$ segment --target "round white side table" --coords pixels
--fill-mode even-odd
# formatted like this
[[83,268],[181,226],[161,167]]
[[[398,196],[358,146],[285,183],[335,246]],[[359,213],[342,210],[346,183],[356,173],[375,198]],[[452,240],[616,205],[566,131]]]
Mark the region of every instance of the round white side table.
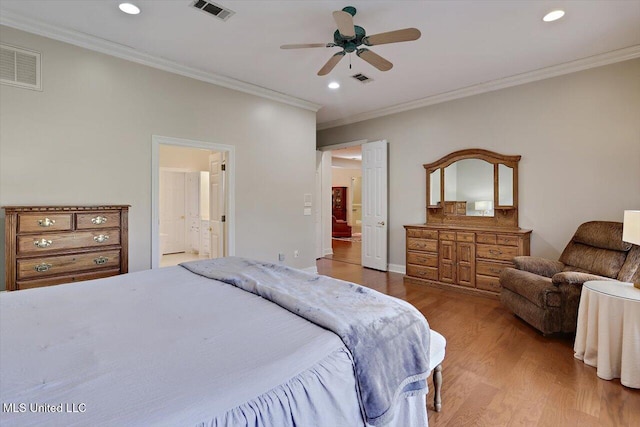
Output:
[[633,284],[615,281],[588,281],[583,286],[578,314],[576,335],[574,347],[575,357],[590,366],[597,368],[597,376],[608,381],[618,377],[623,385],[633,388],[640,388],[640,289],[634,288]]

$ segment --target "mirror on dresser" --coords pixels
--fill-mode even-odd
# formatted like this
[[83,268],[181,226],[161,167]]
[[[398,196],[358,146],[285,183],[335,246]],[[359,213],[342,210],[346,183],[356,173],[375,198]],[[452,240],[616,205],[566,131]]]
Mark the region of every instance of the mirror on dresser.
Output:
[[406,225],[406,272],[405,281],[454,289],[496,297],[500,292],[499,276],[503,269],[513,266],[512,257],[530,254],[530,230],[523,230],[518,227],[518,163],[521,156],[505,155],[481,149],[468,149],[452,153],[434,162],[424,165],[426,173],[426,224]]
[[517,227],[517,170],[520,156],[508,156],[481,149],[468,149],[452,153],[433,163],[425,164],[427,184],[427,223],[440,224],[481,225],[511,227]]

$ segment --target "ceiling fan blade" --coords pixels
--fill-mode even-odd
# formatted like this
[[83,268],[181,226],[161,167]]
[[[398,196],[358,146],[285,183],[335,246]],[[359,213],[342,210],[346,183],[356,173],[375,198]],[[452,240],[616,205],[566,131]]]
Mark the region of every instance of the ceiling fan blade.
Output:
[[376,68],[381,71],[386,71],[390,70],[393,66],[393,64],[382,57],[371,51],[365,48],[357,50],[356,54],[361,58]]
[[333,16],[338,28],[340,35],[347,40],[355,38],[355,30],[353,21],[353,17],[350,13],[343,11],[334,11]]
[[333,69],[338,63],[345,55],[345,53],[343,52],[339,52],[335,54],[334,54],[322,68],[318,71],[317,75],[322,76],[327,74],[333,70]]
[[363,43],[368,46],[380,45],[383,44],[401,42],[417,40],[421,37],[421,33],[418,29],[414,28],[408,28],[404,29],[398,30],[368,36],[363,38]]
[[311,44],[293,44],[281,45],[280,48],[283,49],[295,49],[306,48],[327,47],[332,47],[336,45],[332,43],[313,43]]

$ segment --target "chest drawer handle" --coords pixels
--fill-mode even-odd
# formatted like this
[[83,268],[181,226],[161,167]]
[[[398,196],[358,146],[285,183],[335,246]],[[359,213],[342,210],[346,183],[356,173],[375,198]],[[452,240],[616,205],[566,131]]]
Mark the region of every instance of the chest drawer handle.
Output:
[[91,221],[93,224],[98,225],[103,224],[107,222],[107,218],[102,216],[98,216],[93,218],[92,217]]
[[494,255],[501,255],[503,252],[499,250],[489,250],[490,253]]
[[55,220],[54,220],[47,218],[43,218],[45,219],[38,220],[38,225],[42,227],[49,227],[55,224]]
[[110,236],[101,234],[93,237],[93,240],[98,243],[103,243],[109,239],[109,237]]
[[48,240],[44,238],[42,238],[42,239],[34,241],[34,245],[39,248],[45,248],[49,247],[52,243],[52,240]]
[[97,265],[101,265],[105,264],[109,260],[107,257],[101,256],[99,257],[94,259],[94,263]]
[[490,268],[490,271],[496,274],[502,273],[501,272],[501,270],[496,268]]
[[35,271],[40,272],[45,272],[49,270],[52,266],[51,264],[44,263],[40,263],[42,264],[39,264],[34,267]]

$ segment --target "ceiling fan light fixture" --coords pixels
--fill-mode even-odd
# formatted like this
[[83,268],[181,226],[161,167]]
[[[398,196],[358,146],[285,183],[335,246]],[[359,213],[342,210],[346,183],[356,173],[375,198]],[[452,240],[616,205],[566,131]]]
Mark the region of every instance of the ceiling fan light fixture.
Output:
[[332,89],[334,90],[339,88],[340,86],[341,85],[337,82],[333,81],[328,84],[328,88]]
[[562,10],[558,9],[559,10],[554,10],[548,13],[543,17],[543,21],[546,22],[552,22],[558,20],[564,16],[566,11]]
[[119,9],[123,12],[127,14],[134,15],[136,15],[140,13],[140,8],[135,5],[131,3],[125,3],[127,2],[123,3],[119,3]]

